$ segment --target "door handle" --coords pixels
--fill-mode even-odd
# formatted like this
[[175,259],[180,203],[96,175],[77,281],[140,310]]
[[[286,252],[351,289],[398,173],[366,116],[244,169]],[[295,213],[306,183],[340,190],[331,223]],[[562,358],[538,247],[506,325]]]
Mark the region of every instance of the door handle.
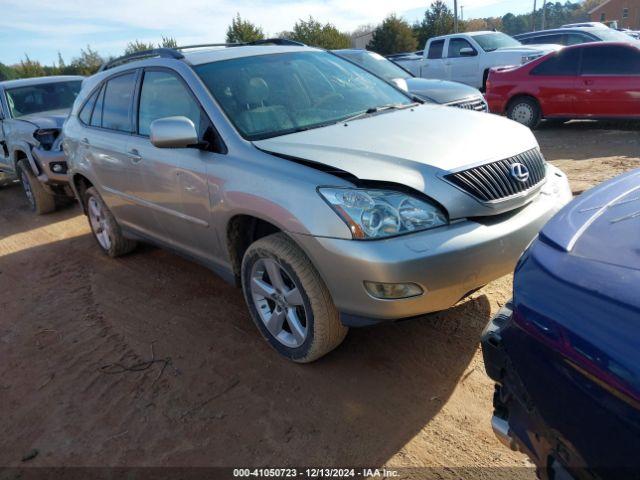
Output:
[[86,138],[82,138],[80,142],[81,144],[86,146],[90,145],[90,143],[88,139]]
[[584,84],[587,85],[593,85],[594,83],[594,81],[592,80],[587,79],[583,80]]
[[132,163],[136,164],[142,161],[142,157],[137,149],[132,149],[128,151],[128,156],[130,159]]

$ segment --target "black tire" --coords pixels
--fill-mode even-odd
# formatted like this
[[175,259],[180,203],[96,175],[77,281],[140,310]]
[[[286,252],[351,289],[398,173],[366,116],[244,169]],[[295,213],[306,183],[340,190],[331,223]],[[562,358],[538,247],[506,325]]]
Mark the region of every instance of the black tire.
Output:
[[[93,235],[98,245],[105,254],[111,257],[117,257],[128,253],[135,249],[137,242],[127,238],[123,235],[120,226],[95,188],[91,187],[85,191],[83,200]],[[95,222],[94,217],[90,209],[94,206],[99,207],[100,212]],[[101,238],[100,235],[104,238],[105,234],[109,241],[105,243]]]
[[56,210],[55,196],[46,191],[43,186],[31,170],[30,166],[23,159],[17,163],[17,173],[20,180],[28,202],[32,211],[39,215],[50,213]]
[[541,110],[537,100],[531,97],[518,97],[510,102],[507,111],[507,117],[532,129],[535,129],[538,125],[541,119]]
[[[243,257],[241,274],[244,296],[252,318],[258,329],[273,348],[286,358],[299,363],[307,363],[316,360],[336,348],[344,339],[349,329],[340,322],[339,313],[333,302],[329,291],[317,271],[303,251],[288,237],[281,232],[260,239],[250,246]],[[298,309],[303,308],[305,332],[304,342],[296,346],[288,346],[275,336],[267,327],[261,315],[265,314],[264,305],[273,305],[273,313],[278,307],[273,301],[269,304],[265,297],[262,301],[262,314],[258,312],[257,302],[252,291],[252,281],[260,266],[265,261],[273,261],[282,269],[283,277],[291,289],[296,288],[301,292],[301,303]],[[287,313],[282,322],[282,335],[287,335],[286,329],[293,330]],[[279,295],[284,300],[287,295]]]

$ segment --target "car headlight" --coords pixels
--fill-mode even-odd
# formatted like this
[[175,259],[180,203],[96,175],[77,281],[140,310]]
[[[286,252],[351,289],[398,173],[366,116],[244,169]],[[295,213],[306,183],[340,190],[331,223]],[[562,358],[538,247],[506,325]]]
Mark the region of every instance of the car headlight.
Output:
[[400,192],[384,190],[341,188],[318,188],[320,194],[346,223],[355,239],[375,239],[389,237],[407,233],[429,229],[448,224],[447,216],[440,208],[424,200],[416,198]]

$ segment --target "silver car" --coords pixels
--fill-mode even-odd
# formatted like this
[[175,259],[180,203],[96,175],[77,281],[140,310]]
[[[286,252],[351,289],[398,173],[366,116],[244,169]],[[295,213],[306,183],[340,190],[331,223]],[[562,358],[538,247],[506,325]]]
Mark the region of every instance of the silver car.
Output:
[[307,47],[263,45],[196,49],[161,49],[116,60],[85,82],[63,130],[73,188],[83,205],[99,247],[110,257],[130,252],[140,240],[167,247],[205,265],[242,288],[254,323],[270,344],[285,357],[298,362],[311,362],[340,345],[350,326],[370,325],[448,308],[479,287],[511,271],[520,254],[542,226],[571,196],[565,174],[546,163],[530,130],[502,117],[436,105],[415,103],[406,93],[332,53]]
[[66,159],[61,147],[61,132],[63,123],[80,90],[83,77],[77,76],[50,76],[0,82],[0,185],[16,178],[20,179],[31,209],[39,214],[49,213],[55,209],[60,200],[73,199],[73,193],[68,184]]

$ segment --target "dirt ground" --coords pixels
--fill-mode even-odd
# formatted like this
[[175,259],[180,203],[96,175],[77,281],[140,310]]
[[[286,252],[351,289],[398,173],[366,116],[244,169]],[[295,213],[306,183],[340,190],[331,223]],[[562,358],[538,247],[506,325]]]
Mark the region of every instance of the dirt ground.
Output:
[[[20,186],[0,188],[0,466],[278,466],[291,465],[340,466],[441,467],[438,476],[456,477],[453,467],[517,467],[530,465],[523,455],[509,451],[496,441],[490,427],[492,384],[486,376],[477,340],[488,319],[510,297],[510,276],[494,281],[465,301],[446,312],[378,328],[353,329],[341,348],[312,365],[296,365],[280,359],[260,337],[249,317],[240,291],[224,283],[208,270],[165,251],[146,246],[116,261],[102,255],[91,237],[87,223],[76,205],[40,218],[29,213]],[[640,166],[640,125],[575,122],[559,127],[542,127],[536,133],[546,158],[567,172],[577,193],[621,172]],[[157,361],[144,371],[115,373],[114,363],[129,365],[153,358]],[[509,477],[508,471],[478,472],[479,478]],[[39,455],[25,463],[23,457],[36,449]],[[533,479],[531,470],[522,473]]]

